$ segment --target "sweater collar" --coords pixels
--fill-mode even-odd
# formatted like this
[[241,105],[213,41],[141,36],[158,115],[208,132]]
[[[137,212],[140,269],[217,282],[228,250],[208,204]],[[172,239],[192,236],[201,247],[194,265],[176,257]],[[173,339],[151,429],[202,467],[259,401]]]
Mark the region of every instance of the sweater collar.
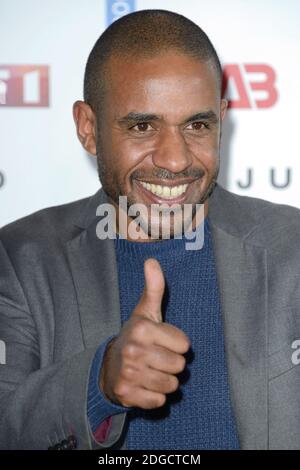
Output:
[[[115,243],[116,251],[121,254],[134,256],[153,257],[161,256],[159,257],[169,256],[176,257],[181,256],[187,252],[193,252],[194,250],[187,249],[188,244],[193,245],[195,238],[189,238],[187,234],[182,236],[182,238],[172,238],[163,240],[149,241],[151,242],[131,241],[120,238],[117,233]],[[204,239],[206,240],[210,233],[209,222],[207,217],[204,221],[198,228],[199,232],[203,230]]]

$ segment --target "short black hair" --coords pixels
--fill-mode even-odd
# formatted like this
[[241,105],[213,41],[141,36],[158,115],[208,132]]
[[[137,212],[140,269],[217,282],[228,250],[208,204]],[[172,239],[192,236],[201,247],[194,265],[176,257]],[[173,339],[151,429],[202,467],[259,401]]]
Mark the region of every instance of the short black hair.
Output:
[[106,67],[111,57],[149,58],[170,50],[174,50],[191,56],[205,62],[211,62],[215,69],[217,82],[220,89],[222,85],[222,69],[219,58],[214,47],[205,32],[196,24],[182,15],[166,10],[148,9],[150,10],[142,10],[123,16],[110,25],[97,40],[90,53],[86,65],[84,79],[84,101],[96,110],[105,90],[105,75]]

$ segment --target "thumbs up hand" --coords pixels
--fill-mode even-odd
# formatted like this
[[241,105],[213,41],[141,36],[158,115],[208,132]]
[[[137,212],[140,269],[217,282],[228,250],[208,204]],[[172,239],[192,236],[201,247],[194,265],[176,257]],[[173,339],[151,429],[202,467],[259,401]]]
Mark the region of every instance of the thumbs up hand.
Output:
[[176,375],[184,369],[186,361],[183,354],[187,352],[190,346],[188,337],[179,329],[162,321],[161,305],[165,287],[164,277],[160,265],[157,260],[151,258],[145,261],[144,268],[145,284],[143,293],[129,320],[123,326],[119,335],[110,342],[106,350],[100,375],[100,388],[109,400],[125,407],[138,407],[146,409],[157,408],[163,406],[166,400],[166,394],[173,392],[178,388],[179,382]]
[[144,264],[144,271],[145,283],[144,290],[142,296],[138,305],[132,314],[132,316],[141,316],[155,322],[162,322],[161,304],[164,293],[165,287],[165,283],[163,274],[159,262],[153,258],[147,259]]

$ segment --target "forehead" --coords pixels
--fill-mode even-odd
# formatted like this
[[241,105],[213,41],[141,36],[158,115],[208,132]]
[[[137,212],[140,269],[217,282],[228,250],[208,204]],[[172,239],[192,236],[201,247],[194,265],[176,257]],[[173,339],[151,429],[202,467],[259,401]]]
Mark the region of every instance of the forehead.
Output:
[[115,117],[132,111],[153,112],[163,114],[183,115],[185,111],[189,113],[194,109],[198,112],[203,108],[217,108],[219,99],[219,92],[215,69],[211,63],[205,63],[186,55],[175,53],[165,53],[158,56],[143,59],[125,58],[112,58],[109,62],[105,96],[110,114],[113,113]]

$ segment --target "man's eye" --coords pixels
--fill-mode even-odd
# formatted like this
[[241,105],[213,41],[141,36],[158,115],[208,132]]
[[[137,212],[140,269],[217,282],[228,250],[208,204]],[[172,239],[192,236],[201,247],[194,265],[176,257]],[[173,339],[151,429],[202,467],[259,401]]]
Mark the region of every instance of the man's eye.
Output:
[[194,130],[198,131],[201,130],[208,129],[208,125],[203,122],[199,121],[197,121],[192,123],[186,128],[190,130]]
[[130,129],[141,132],[145,132],[151,129],[151,128],[150,124],[145,122],[140,122],[142,123],[138,123],[134,126]]

